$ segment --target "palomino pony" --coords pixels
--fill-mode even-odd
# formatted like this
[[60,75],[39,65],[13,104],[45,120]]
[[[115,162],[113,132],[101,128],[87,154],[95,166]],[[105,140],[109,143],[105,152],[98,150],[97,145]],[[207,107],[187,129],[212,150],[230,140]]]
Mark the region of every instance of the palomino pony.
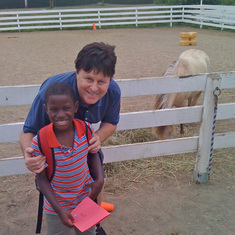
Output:
[[[204,51],[195,49],[190,49],[183,52],[175,62],[168,67],[163,76],[182,76],[193,75],[201,73],[207,73],[209,68],[209,57]],[[155,104],[154,109],[163,109],[175,107],[181,107],[192,106],[196,105],[196,103],[201,94],[201,90],[200,92],[187,92],[183,93],[165,94],[157,95]],[[165,139],[169,138],[175,127],[171,126],[154,127],[153,130],[158,136],[161,139]],[[180,133],[182,137],[184,134],[183,123],[180,126]]]

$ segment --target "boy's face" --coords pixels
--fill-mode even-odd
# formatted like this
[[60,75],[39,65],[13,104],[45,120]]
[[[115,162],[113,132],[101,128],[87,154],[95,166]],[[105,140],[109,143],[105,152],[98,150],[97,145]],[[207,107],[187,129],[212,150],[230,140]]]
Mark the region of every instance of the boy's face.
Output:
[[101,72],[97,74],[93,70],[90,72],[86,72],[82,69],[76,74],[77,76],[77,86],[79,95],[82,100],[86,105],[90,105],[94,104],[103,97],[106,93],[108,89],[110,82],[111,78],[107,76],[106,76]]
[[50,95],[48,98],[47,104],[45,105],[45,109],[49,117],[50,121],[54,124],[54,128],[61,131],[64,131],[72,127],[73,127],[73,125],[72,121],[74,117],[74,113],[77,112],[78,106],[78,102],[74,103],[70,96],[68,95]]

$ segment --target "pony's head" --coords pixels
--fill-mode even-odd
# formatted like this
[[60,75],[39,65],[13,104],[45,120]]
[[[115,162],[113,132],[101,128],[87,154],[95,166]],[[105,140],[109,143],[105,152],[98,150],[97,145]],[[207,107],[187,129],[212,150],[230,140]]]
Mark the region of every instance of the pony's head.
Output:
[[169,139],[172,133],[175,131],[175,127],[173,125],[169,125],[167,126],[153,127],[153,132],[156,133],[159,138],[159,139],[163,140],[165,139]]

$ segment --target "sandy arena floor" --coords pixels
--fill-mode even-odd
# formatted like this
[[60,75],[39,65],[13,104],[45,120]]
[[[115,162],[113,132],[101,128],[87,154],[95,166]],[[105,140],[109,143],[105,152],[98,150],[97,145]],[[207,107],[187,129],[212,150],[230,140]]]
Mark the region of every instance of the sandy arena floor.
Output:
[[[183,51],[190,48],[202,49],[208,54],[211,60],[210,72],[235,71],[235,34],[231,32],[225,32],[217,30],[208,30],[185,27],[167,28],[131,29],[84,30],[18,33],[0,33],[0,86],[35,84],[40,84],[51,75],[74,70],[74,60],[79,50],[88,43],[95,41],[102,41],[116,46],[116,53],[118,57],[115,79],[150,77],[160,77],[164,71],[179,55]],[[212,179],[207,185],[196,185],[191,178],[182,173],[181,180],[175,180],[163,179],[153,174],[151,176],[137,179],[128,178],[128,171],[126,175],[125,187],[118,187],[120,179],[113,177],[107,179],[107,189],[116,188],[105,192],[104,201],[114,203],[115,209],[110,217],[106,220],[102,224],[108,234],[126,235],[133,234],[137,235],[180,234],[186,235],[191,234],[197,235],[210,234],[233,234],[235,230],[234,224],[235,218],[234,167],[233,171]],[[1,207],[0,217],[1,221],[0,234],[5,235],[34,234],[36,221],[38,195],[34,185],[34,175],[24,175],[0,178],[1,186],[0,191],[1,195],[0,200]],[[11,122],[23,122],[30,107],[8,107],[0,108],[0,124]],[[136,98],[122,101],[122,112],[151,109],[154,101],[151,97],[141,98]],[[178,44],[180,39],[179,33],[197,31],[197,46],[185,47]],[[0,145],[0,157],[19,156],[20,152],[18,144],[8,145]],[[234,91],[221,95],[220,100],[225,101],[235,102]],[[46,234],[46,226],[44,222],[42,234]]]

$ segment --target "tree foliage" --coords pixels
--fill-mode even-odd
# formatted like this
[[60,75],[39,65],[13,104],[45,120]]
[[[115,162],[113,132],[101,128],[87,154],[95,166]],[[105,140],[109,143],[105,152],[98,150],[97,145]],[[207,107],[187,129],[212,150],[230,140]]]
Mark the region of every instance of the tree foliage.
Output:
[[[196,5],[200,4],[200,0],[27,0],[28,2],[28,8],[37,8],[41,7],[48,8],[58,7],[87,5],[94,4],[102,3],[102,5],[105,4],[123,4],[121,5],[128,4],[130,5],[133,4],[139,5],[144,4],[167,5]],[[25,7],[25,0],[0,0],[0,9],[4,9],[23,8]],[[235,1],[233,0],[203,0],[203,4],[206,5],[235,5]]]
[[24,8],[25,4],[24,6],[24,0],[17,0],[19,1],[13,0],[0,0],[0,9],[4,9],[19,8]]
[[[153,0],[153,3],[157,5],[196,5],[200,4],[201,1],[199,0]],[[235,5],[235,1],[233,0],[203,0],[203,4],[206,5]]]

